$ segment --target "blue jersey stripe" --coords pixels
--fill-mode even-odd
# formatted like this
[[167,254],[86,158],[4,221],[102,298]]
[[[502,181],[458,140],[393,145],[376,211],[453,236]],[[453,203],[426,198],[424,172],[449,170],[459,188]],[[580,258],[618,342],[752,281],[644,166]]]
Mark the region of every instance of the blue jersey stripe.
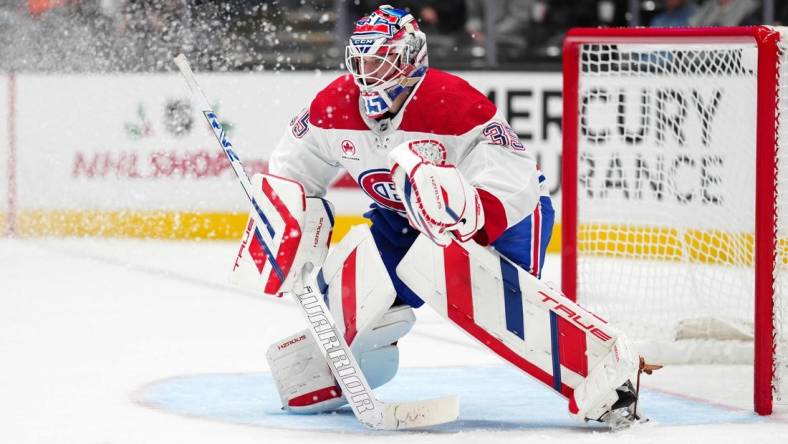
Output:
[[524,340],[524,330],[523,307],[522,296],[517,269],[505,259],[501,256],[500,262],[503,284],[506,324],[507,330],[515,334],[519,337]]
[[559,334],[558,327],[558,318],[555,312],[551,311],[550,312],[551,349],[553,373],[553,386],[556,391],[561,392],[561,386],[562,384],[561,379]]

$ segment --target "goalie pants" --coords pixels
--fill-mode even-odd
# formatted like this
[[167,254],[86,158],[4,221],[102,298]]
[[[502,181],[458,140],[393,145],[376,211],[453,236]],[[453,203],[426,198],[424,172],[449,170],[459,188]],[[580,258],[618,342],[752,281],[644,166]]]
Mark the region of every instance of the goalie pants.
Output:
[[[541,196],[539,203],[533,213],[517,224],[504,231],[500,237],[491,244],[498,252],[538,278],[540,277],[547,247],[551,237],[554,220],[554,210],[549,196]],[[397,293],[397,299],[393,305],[407,304],[414,308],[420,307],[424,302],[396,276],[396,267],[402,259],[419,234],[417,230],[409,226],[407,220],[394,211],[386,209],[376,204],[372,204],[368,212],[363,215],[372,221],[371,232]]]

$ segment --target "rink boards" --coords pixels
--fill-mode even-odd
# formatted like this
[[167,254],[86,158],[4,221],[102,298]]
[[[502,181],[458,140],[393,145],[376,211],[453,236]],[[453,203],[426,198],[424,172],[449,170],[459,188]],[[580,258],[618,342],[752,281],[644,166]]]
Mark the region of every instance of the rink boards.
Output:
[[[20,74],[0,77],[0,231],[26,236],[93,236],[180,239],[238,239],[247,219],[246,201],[208,127],[190,101],[188,91],[178,74],[69,75]],[[249,173],[265,171],[267,160],[292,117],[298,114],[316,93],[340,73],[334,72],[257,73],[198,74],[200,81]],[[529,150],[533,150],[547,180],[557,214],[549,252],[561,251],[561,73],[473,72],[460,74],[495,102]],[[601,229],[588,227],[579,236],[597,236],[614,246],[603,254],[623,258],[634,253],[664,257],[666,251],[684,254],[679,243],[698,243],[715,247],[725,244],[714,231],[688,220],[686,232],[676,233],[674,228],[644,227],[650,219]],[[366,222],[361,216],[370,202],[349,176],[338,177],[328,194],[338,213],[333,241],[339,241],[351,225]],[[751,221],[733,234],[750,246]],[[716,140],[724,140],[732,125],[719,126]],[[599,170],[593,177],[600,181],[614,173]],[[699,204],[697,214],[705,214],[709,209]],[[733,256],[725,250],[713,257]],[[734,192],[742,187],[726,187]]]
[[[240,237],[246,218],[246,202],[209,129],[190,102],[188,91],[178,74],[59,75],[16,74],[12,85],[8,75],[0,76],[0,213],[3,230],[26,236],[51,235],[85,235],[190,239],[199,238],[232,239]],[[199,79],[249,172],[265,171],[267,159],[292,118],[307,106],[312,96],[341,73],[337,72],[197,74]],[[461,75],[495,101],[528,147],[535,151],[555,197],[559,199],[561,86],[561,73],[502,73],[474,72]],[[347,177],[339,179],[328,194],[338,210],[336,241],[348,227],[364,220],[360,217],[370,202]],[[15,128],[14,138],[8,126]]]

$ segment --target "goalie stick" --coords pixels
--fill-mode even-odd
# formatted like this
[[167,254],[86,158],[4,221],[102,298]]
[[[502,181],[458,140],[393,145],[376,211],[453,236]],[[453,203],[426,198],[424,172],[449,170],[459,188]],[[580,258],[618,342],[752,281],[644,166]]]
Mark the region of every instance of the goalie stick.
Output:
[[[456,396],[447,396],[434,399],[396,403],[385,403],[375,397],[370,386],[326,305],[316,283],[316,270],[300,270],[301,288],[290,293],[306,319],[311,333],[319,347],[325,360],[358,420],[365,425],[374,429],[391,430],[429,426],[454,421],[459,417],[459,403]],[[205,95],[198,84],[188,61],[182,53],[173,59],[184,77],[195,100],[209,124],[228,159],[247,197],[255,209],[259,208],[253,196],[252,185],[238,156],[235,152],[222,127],[217,116],[212,110]],[[252,211],[256,223],[262,223],[260,212]],[[268,259],[276,261],[272,256]],[[321,325],[321,331],[316,330]]]

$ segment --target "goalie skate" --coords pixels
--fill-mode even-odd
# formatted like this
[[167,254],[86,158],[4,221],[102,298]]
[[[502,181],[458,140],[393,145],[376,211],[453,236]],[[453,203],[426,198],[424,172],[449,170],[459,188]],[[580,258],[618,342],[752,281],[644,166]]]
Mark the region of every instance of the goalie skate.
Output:
[[618,399],[612,406],[610,410],[601,416],[597,421],[605,423],[614,431],[626,429],[637,423],[647,422],[648,420],[637,407],[638,394],[630,381],[628,381],[617,389]]
[[650,375],[653,371],[661,369],[663,365],[653,364],[647,364],[642,356],[639,359],[639,368],[635,387],[633,387],[631,381],[627,381],[623,385],[616,389],[618,400],[612,405],[610,410],[601,416],[598,421],[605,423],[614,431],[623,430],[637,423],[644,423],[649,421],[638,407],[639,392],[640,386],[640,377],[643,373]]

